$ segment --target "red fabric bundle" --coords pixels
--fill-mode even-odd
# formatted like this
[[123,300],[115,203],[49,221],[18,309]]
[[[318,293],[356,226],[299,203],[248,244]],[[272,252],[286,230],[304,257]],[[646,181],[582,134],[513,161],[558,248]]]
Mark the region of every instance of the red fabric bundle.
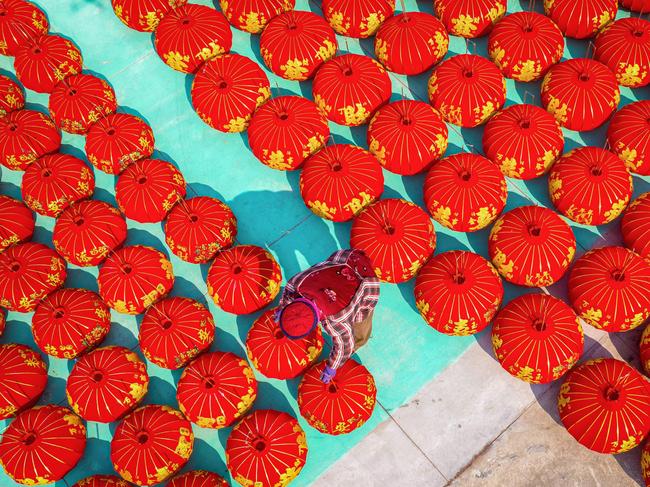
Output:
[[71,487],[129,487],[132,485],[127,482],[119,477],[112,475],[94,475],[87,477],[80,480]]
[[450,34],[468,38],[475,38],[483,36],[489,33],[495,23],[497,22],[505,15],[507,7],[507,0],[434,0],[434,9],[437,16],[441,19],[447,30]]
[[631,199],[633,188],[632,178],[623,161],[610,152],[597,147],[579,147],[562,156],[553,166],[549,173],[549,191],[551,200],[558,211],[573,221],[587,225],[598,225],[610,222],[622,213]]
[[48,153],[56,152],[61,144],[61,133],[52,120],[46,115],[36,111],[28,110],[17,110],[9,113],[5,116],[0,118],[0,163],[10,169],[23,171],[37,159]]
[[576,249],[576,241],[572,231],[568,224],[552,210],[538,206],[521,206],[503,214],[492,227],[488,241],[488,250],[491,261],[503,278],[514,284],[530,287],[541,287],[551,285],[562,277],[573,259]]
[[618,8],[618,0],[544,0],[544,11],[559,27],[565,36],[578,39],[584,39],[592,37],[610,22],[615,19]]
[[8,76],[0,75],[0,117],[3,117],[10,112],[23,109],[25,104],[25,96],[23,87]]
[[607,134],[607,141],[611,151],[615,153],[626,162],[627,167],[634,173],[646,176],[650,175],[650,100],[643,100],[626,105],[614,114],[608,127]]
[[394,14],[395,8],[395,0],[323,0],[321,7],[323,15],[337,33],[341,35],[356,38],[365,38],[370,37],[375,34],[383,22]]
[[149,361],[161,367],[169,369],[177,369],[184,366],[200,353],[208,349],[214,340],[215,334],[215,324],[211,313],[204,305],[191,299],[182,297],[170,297],[153,304],[146,312],[140,326],[139,341],[142,352]]
[[323,147],[330,134],[327,119],[319,111],[316,105],[311,100],[298,96],[281,96],[269,100],[255,112],[250,122],[248,133],[248,141],[253,154],[264,164],[273,169],[282,170],[295,170],[301,167],[305,159]]
[[610,332],[626,331],[640,326],[650,315],[650,263],[628,249],[622,247],[610,246],[589,251],[577,260],[570,273],[568,284],[570,302],[580,317],[592,326]]
[[382,105],[389,101],[392,92],[390,77],[382,66],[370,57],[356,54],[343,54],[333,58],[322,66],[315,75],[312,87],[312,93],[316,104],[321,112],[330,120],[341,125],[356,126],[368,123],[374,112]]
[[2,366],[0,370],[0,421],[13,417],[19,412],[33,405],[44,391],[48,381],[47,366],[39,354],[26,345],[11,343],[0,345],[0,362]]
[[230,485],[224,478],[213,472],[202,470],[193,470],[177,476],[168,482],[167,487],[229,487]]
[[640,345],[639,347],[641,364],[643,368],[647,375],[650,375],[650,326],[646,326],[640,340]]
[[0,10],[0,55],[11,56],[15,55],[19,47],[30,39],[43,34],[47,34],[49,27],[48,21],[46,15],[38,7],[31,3],[23,0],[3,0]]
[[272,255],[263,248],[252,245],[239,245],[218,253],[209,269],[207,277],[207,286],[208,292],[218,306],[225,311],[238,315],[253,313],[263,308],[273,301],[279,292],[282,278],[280,266]]
[[[645,13],[650,12],[650,0],[620,0],[619,2],[621,7],[625,8],[633,12]],[[650,472],[648,477],[650,479]],[[646,442],[646,447],[648,444]],[[650,463],[649,466],[650,469]]]
[[167,12],[173,9],[186,4],[188,0],[111,0],[113,9],[117,17],[128,27],[135,30],[147,32],[154,31],[162,18]]
[[483,124],[504,105],[506,98],[506,86],[505,79],[498,68],[490,61],[478,55],[468,54],[461,54],[450,57],[435,67],[428,83],[428,93],[430,102],[442,115],[445,120],[452,124],[464,127],[473,127]]
[[254,376],[254,372],[245,359],[229,352],[213,352],[203,354],[190,363],[184,370],[178,382],[176,395],[180,411],[192,422],[203,428],[223,428],[229,426],[248,411],[252,407],[257,395],[257,382]]
[[20,201],[4,195],[0,195],[0,252],[13,245],[31,240],[34,231],[35,223],[35,219],[33,213]]
[[504,293],[501,279],[495,269],[486,259],[472,252],[456,250],[443,253],[433,257],[422,268],[417,276],[414,291],[416,305],[425,321],[433,328],[442,333],[458,336],[475,334],[487,327],[497,311],[502,301]]
[[642,194],[631,203],[621,219],[621,232],[625,246],[636,252],[636,253],[650,261],[650,192]]
[[295,0],[219,0],[222,11],[228,20],[235,28],[254,34],[262,32],[272,18],[282,13],[293,9],[295,5]]
[[384,188],[384,176],[377,159],[369,152],[359,147],[345,144],[335,144],[324,148],[309,158],[306,162],[300,176],[300,190],[304,202],[316,215],[322,218],[338,222],[347,221],[368,205],[380,197]]
[[60,358],[73,359],[93,348],[103,340],[109,332],[111,325],[111,317],[109,308],[104,304],[96,293],[85,289],[64,288],[53,292],[40,302],[32,318],[32,331],[35,343],[46,354]]

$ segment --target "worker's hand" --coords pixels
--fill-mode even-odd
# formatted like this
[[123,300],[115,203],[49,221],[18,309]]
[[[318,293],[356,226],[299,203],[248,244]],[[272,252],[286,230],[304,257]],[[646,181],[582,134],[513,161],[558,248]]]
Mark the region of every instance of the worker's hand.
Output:
[[326,365],[320,377],[320,380],[325,384],[329,384],[336,374],[336,369],[333,369],[327,365]]
[[281,311],[282,311],[282,307],[278,307],[275,311],[273,315],[273,320],[277,323],[279,323],[280,319]]

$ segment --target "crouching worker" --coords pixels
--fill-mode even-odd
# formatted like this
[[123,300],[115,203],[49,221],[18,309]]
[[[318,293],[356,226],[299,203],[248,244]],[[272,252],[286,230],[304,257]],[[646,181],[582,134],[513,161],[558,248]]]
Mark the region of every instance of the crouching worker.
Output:
[[284,334],[291,339],[299,339],[311,333],[320,322],[325,330],[332,338],[332,350],[320,380],[328,384],[336,374],[336,370],[348,360],[352,354],[367,342],[371,334],[373,313],[379,297],[380,287],[369,260],[363,251],[354,249],[337,251],[326,260],[296,275],[289,280],[282,295],[276,318]]

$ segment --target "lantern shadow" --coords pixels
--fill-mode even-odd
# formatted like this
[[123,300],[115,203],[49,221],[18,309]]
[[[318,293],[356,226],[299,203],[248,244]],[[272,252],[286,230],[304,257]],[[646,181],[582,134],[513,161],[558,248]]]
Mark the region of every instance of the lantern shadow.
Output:
[[99,200],[107,203],[114,207],[117,207],[117,203],[114,194],[102,188],[96,186],[93,195],[93,199]]
[[247,334],[255,321],[262,313],[257,313],[253,315],[240,315],[236,317],[236,321],[237,327],[238,332],[241,343],[246,343]]
[[96,292],[97,294],[98,290],[97,280],[95,276],[89,272],[80,268],[76,268],[68,267],[65,285],[69,287],[87,289]]
[[7,320],[4,333],[0,337],[0,343],[4,344],[11,343],[19,343],[27,345],[39,352],[44,359],[49,365],[49,356],[42,353],[40,351],[35,345],[30,325],[27,321],[27,317],[25,316],[25,321],[11,320]]
[[644,178],[640,176],[635,175],[633,176],[634,192],[634,196],[635,198],[646,192],[650,191],[650,178]]
[[[88,437],[83,455],[79,462],[72,471],[67,474],[64,479],[54,483],[54,487],[70,487],[83,478],[89,475],[93,475],[101,473],[115,475],[110,457],[110,441],[101,439],[94,437]],[[86,427],[90,427],[93,423],[89,422]]]
[[106,338],[102,343],[101,346],[116,345],[123,346],[132,349],[138,346],[139,344],[136,327],[135,333],[130,329],[118,322],[112,321],[111,324],[111,328]]
[[89,162],[86,155],[85,151],[74,146],[67,144],[61,144],[59,151],[61,153],[67,154],[77,158],[83,161],[85,165],[89,167],[93,172],[93,176],[95,168]]
[[190,298],[201,303],[202,304],[207,307],[208,305],[208,300],[205,293],[200,290],[194,283],[179,275],[176,274],[174,286],[170,294],[172,296],[178,296]]
[[[9,196],[20,201],[22,201],[21,191],[20,187],[12,183],[5,181],[0,181],[0,194],[4,195]],[[1,177],[1,171],[0,174]],[[6,168],[1,168],[4,169]]]
[[406,83],[409,90],[415,99],[429,103],[428,92],[428,82],[430,77],[432,73],[432,69],[430,69],[419,75],[406,76]]
[[639,372],[644,373],[643,367],[640,360],[639,346],[641,337],[645,327],[650,321],[647,319],[645,323],[632,330],[624,332],[610,332],[608,335],[614,347],[623,360],[632,366],[636,368]]
[[[525,103],[534,105],[542,107],[541,100],[541,87],[542,81],[541,79],[537,81],[527,82],[514,81],[515,90],[519,96],[521,103]],[[507,101],[510,101],[510,97]]]
[[640,487],[647,485],[641,477],[641,471],[639,467],[641,464],[641,454],[642,448],[638,447],[627,452],[613,455],[621,468],[629,477],[633,481]]
[[[212,471],[228,479],[228,471],[224,461],[222,460],[222,456],[206,440],[195,437],[193,451],[187,466],[183,471],[196,470],[198,469]],[[230,434],[230,428],[222,428],[216,431],[218,437],[223,430]],[[218,440],[222,443],[225,450],[225,441]],[[193,425],[193,428],[197,426]]]
[[463,149],[476,154],[482,154],[482,141],[484,126],[467,128],[469,127],[460,127],[460,133],[462,134],[462,138],[466,146]]
[[[590,54],[592,49],[593,48],[589,47],[590,43],[588,39],[586,40],[582,40],[570,38],[565,36],[565,52],[568,51],[570,55],[570,58],[582,58],[591,57]],[[565,61],[567,58],[563,57],[561,61]]]
[[[82,70],[82,74],[86,74],[94,76],[104,81],[114,90],[114,88],[109,79],[103,74],[94,70],[90,69],[88,69],[84,64],[84,69]],[[61,35],[58,32],[57,35]]]
[[160,251],[169,259],[170,257],[168,249],[159,238],[146,230],[135,228],[131,225],[129,225],[127,239],[124,246],[142,245],[152,247]]
[[14,72],[3,69],[0,69],[0,75],[3,76],[10,78],[12,81],[22,87],[22,83],[19,81]]
[[31,240],[35,242],[41,243],[46,245],[51,248],[53,248],[52,237],[52,231],[43,227],[37,224],[35,227],[33,236]]
[[261,35],[250,35],[249,37],[251,50],[257,63],[262,69],[268,73],[272,73],[268,68],[265,63],[261,55],[260,46],[260,41]]
[[149,388],[144,403],[149,404],[153,404],[168,405],[178,410],[178,406],[176,398],[176,390],[173,384],[171,384],[165,380],[155,376],[150,376]]
[[139,118],[149,125],[151,126],[151,124],[146,116],[145,116],[139,111],[129,106],[121,105],[118,108],[117,113],[124,113],[135,116]]
[[50,117],[49,110],[47,107],[41,104],[26,101],[25,105],[25,109],[41,112],[43,114],[49,117]]
[[215,332],[215,339],[210,349],[212,351],[219,350],[217,351],[231,352],[243,358],[246,358],[246,353],[242,343],[245,343],[245,338],[240,342],[231,334],[226,331],[217,325]]
[[414,291],[415,283],[415,278],[409,279],[409,281],[397,284],[400,293],[406,304],[408,304],[410,308],[419,314],[420,313],[416,306],[415,301]]
[[191,90],[194,79],[194,75],[189,73],[185,75],[184,83],[185,95],[191,109],[196,112],[194,109],[194,106],[192,102]]
[[298,417],[298,413],[293,405],[287,400],[287,396],[269,382],[267,381],[282,382],[271,379],[266,379],[266,380],[258,382],[258,387],[257,398],[253,407],[254,410],[268,409],[272,409],[285,412],[295,417]]
[[534,11],[542,14],[544,13],[543,2],[537,2],[529,0],[518,0],[519,6],[521,11]]
[[411,201],[420,206],[426,211],[426,208],[423,197],[424,183],[427,171],[423,171],[422,173],[410,176],[403,176],[401,177],[405,190]]
[[68,402],[65,394],[66,384],[66,379],[59,377],[48,375],[47,385],[43,393],[39,399],[37,404],[56,404],[68,407]]

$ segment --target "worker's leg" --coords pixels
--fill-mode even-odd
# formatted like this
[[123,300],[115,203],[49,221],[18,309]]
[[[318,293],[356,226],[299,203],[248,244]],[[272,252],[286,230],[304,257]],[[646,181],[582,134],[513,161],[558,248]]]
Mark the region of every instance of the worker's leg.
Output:
[[355,342],[355,351],[367,343],[371,335],[372,327],[372,320],[374,312],[375,311],[371,311],[364,321],[353,324],[353,331]]

